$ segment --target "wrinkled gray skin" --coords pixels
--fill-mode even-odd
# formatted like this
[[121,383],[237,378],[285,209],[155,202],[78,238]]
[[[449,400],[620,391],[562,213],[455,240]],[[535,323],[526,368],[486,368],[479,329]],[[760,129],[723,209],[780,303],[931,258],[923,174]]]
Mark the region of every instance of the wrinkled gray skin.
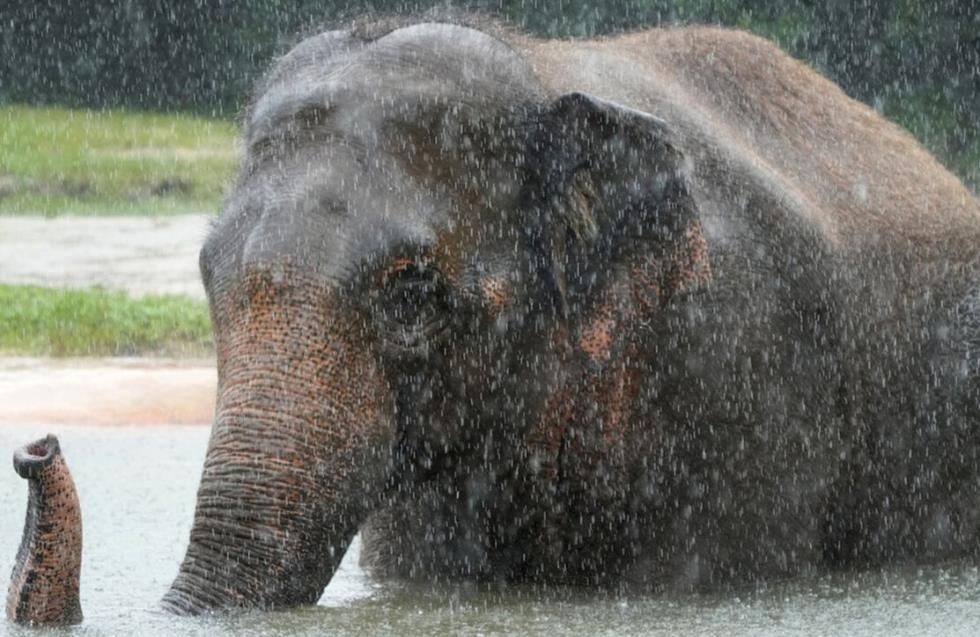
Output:
[[245,121],[246,157],[241,175],[200,254],[212,311],[219,363],[218,405],[187,555],[163,606],[181,614],[235,607],[277,607],[316,602],[355,533],[364,529],[364,563],[378,575],[687,589],[788,576],[826,567],[974,554],[978,536],[979,208],[976,200],[907,135],[768,43],[745,34],[714,29],[657,30],[601,41],[544,42],[447,25],[423,24],[389,32],[375,27],[310,37],[279,61],[259,89]]

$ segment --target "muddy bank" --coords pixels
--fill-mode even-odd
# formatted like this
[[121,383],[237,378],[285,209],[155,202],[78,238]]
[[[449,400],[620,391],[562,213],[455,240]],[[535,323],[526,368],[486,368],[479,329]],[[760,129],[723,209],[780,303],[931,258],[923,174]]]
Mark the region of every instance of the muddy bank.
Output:
[[213,417],[217,375],[212,361],[200,360],[118,359],[50,359],[0,358],[0,425],[19,425],[27,423],[43,423],[53,425],[117,425],[210,424]]
[[89,287],[98,285],[136,295],[152,294],[178,294],[201,299],[205,297],[198,270],[198,252],[207,232],[209,215],[180,215],[182,216],[137,218],[131,217],[0,217],[0,283],[40,285],[50,287]]

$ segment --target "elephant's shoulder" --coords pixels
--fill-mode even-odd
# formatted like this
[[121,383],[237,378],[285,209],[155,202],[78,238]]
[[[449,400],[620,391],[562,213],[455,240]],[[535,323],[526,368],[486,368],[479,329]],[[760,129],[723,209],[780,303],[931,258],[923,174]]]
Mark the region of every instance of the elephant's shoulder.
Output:
[[[768,199],[797,201],[843,244],[861,245],[867,237],[883,237],[891,243],[939,242],[972,232],[980,223],[980,204],[953,174],[940,165],[907,131],[884,118],[873,109],[847,96],[837,85],[781,50],[775,43],[742,31],[712,27],[686,27],[643,31],[589,44],[609,58],[633,62],[637,70],[630,79],[634,101],[677,126],[693,161],[711,164],[701,169],[708,180],[726,179],[725,171],[736,181],[755,182],[770,190]],[[625,94],[621,86],[612,86],[612,90]]]

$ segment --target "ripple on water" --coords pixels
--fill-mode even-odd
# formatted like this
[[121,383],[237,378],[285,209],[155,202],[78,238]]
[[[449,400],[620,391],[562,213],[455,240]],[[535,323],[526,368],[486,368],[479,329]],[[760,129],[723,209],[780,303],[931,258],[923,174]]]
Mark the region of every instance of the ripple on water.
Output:
[[[731,635],[980,635],[980,574],[975,566],[960,563],[926,568],[892,569],[876,573],[840,574],[780,584],[746,594],[633,597],[516,588],[502,591],[473,586],[453,587],[371,583],[349,555],[318,606],[282,612],[241,614],[199,618],[174,618],[153,609],[177,571],[192,521],[195,494],[209,431],[200,427],[107,428],[63,427],[56,430],[75,478],[83,508],[85,528],[81,599],[86,618],[82,626],[43,633],[79,636],[139,635],[238,636],[371,635],[405,637],[451,634],[536,636]],[[12,470],[0,472],[0,576],[10,572],[20,537],[26,504],[26,485]],[[0,427],[0,454],[48,432],[45,426]],[[0,622],[0,633],[27,637],[39,633]]]

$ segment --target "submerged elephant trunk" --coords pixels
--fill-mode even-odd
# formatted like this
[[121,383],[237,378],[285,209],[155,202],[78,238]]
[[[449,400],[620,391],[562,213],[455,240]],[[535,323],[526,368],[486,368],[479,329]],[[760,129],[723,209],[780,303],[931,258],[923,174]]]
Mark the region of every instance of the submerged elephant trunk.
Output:
[[270,608],[315,603],[340,562],[351,539],[380,494],[383,481],[376,468],[386,463],[375,456],[390,449],[390,434],[386,434],[377,397],[382,394],[372,360],[354,343],[351,324],[329,303],[329,292],[312,285],[288,284],[260,272],[248,277],[236,297],[217,301],[223,308],[215,313],[219,379],[217,411],[202,476],[190,541],[180,572],[162,602],[164,609],[183,615],[232,608]]
[[29,497],[25,528],[11,578],[6,609],[8,618],[15,622],[36,625],[76,624],[83,619],[79,598],[79,583],[82,543],[81,514],[76,490],[56,437],[50,435],[16,450],[14,457],[14,467],[18,474],[29,481]]

